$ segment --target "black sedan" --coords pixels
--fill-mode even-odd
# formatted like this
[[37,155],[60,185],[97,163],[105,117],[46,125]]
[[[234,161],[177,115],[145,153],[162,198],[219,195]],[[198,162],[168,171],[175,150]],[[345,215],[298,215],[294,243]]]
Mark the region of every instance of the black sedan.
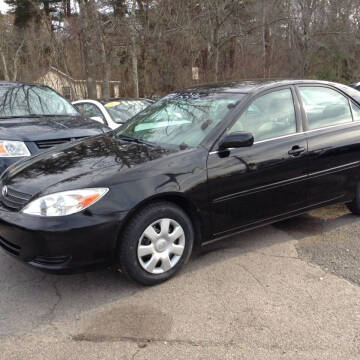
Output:
[[109,128],[83,116],[66,100],[53,90],[46,86],[35,84],[12,82],[0,82],[0,173],[6,169],[9,165],[23,158],[40,152],[59,144],[73,140],[103,133],[110,130]]
[[189,258],[194,246],[202,247],[236,233],[300,214],[312,209],[339,202],[347,203],[353,213],[360,215],[360,93],[349,87],[329,82],[285,81],[245,82],[198,87],[170,94],[134,117],[131,121],[113,132],[68,144],[21,162],[9,168],[0,179],[0,246],[16,258],[37,268],[54,272],[67,272],[99,265],[117,264],[127,276],[140,283],[150,285],[164,281],[179,271]]

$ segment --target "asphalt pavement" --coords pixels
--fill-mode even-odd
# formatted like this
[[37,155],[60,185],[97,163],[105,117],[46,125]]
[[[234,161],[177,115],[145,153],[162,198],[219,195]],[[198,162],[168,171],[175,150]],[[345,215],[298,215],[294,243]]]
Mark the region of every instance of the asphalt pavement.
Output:
[[143,287],[129,282],[119,273],[107,270],[67,276],[46,275],[15,261],[4,253],[0,252],[0,359],[47,359],[102,359],[282,359],[360,359],[360,246],[360,218],[350,214],[344,206],[333,206],[237,236],[217,244],[203,253],[195,255],[183,271],[170,281],[155,287]]

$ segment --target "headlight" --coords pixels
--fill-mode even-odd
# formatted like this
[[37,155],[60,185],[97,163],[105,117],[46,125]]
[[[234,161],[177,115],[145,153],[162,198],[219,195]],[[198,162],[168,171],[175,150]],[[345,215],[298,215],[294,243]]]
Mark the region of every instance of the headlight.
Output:
[[22,212],[27,214],[41,216],[63,216],[73,214],[87,208],[88,207],[93,204],[101,198],[108,192],[109,188],[90,188],[84,189],[74,190],[56,193],[44,196],[34,200],[24,207]]
[[18,157],[29,156],[31,155],[25,143],[18,141],[0,140],[0,157]]

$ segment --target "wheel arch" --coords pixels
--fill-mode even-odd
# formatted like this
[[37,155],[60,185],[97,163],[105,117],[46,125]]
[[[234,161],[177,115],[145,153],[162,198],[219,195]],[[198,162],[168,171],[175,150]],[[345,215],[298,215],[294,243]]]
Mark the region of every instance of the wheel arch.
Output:
[[118,242],[122,241],[121,240],[121,234],[123,230],[127,225],[131,219],[134,214],[149,204],[155,201],[166,201],[174,204],[180,207],[189,217],[193,225],[195,235],[194,244],[197,248],[200,246],[205,232],[204,229],[204,222],[199,209],[194,203],[181,193],[171,192],[165,193],[157,194],[145,199],[139,203],[132,209],[129,212],[123,221],[119,230],[118,237]]

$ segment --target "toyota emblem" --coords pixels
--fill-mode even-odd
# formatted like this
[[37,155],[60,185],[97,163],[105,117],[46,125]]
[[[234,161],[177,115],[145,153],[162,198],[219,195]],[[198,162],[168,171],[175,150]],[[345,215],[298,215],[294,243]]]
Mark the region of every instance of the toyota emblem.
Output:
[[6,197],[7,193],[8,193],[8,189],[6,185],[4,187],[3,185],[2,192],[2,196],[5,197]]

